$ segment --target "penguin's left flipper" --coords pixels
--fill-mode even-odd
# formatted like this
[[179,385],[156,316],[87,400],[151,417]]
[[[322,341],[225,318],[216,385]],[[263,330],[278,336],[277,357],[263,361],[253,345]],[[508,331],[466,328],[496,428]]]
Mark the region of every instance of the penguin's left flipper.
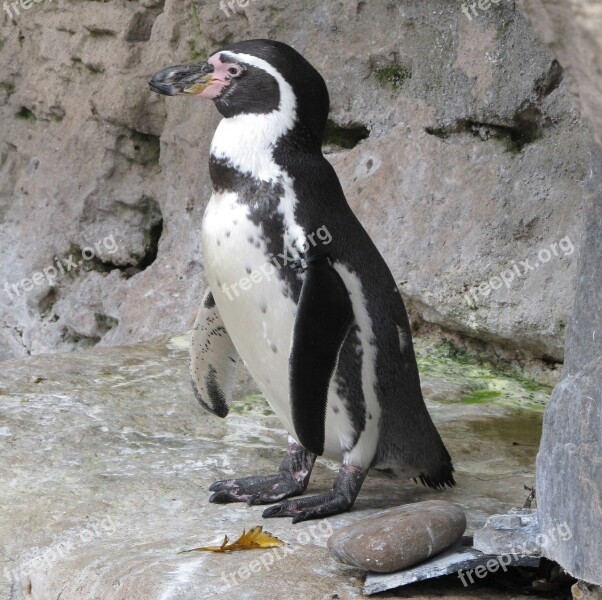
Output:
[[222,321],[211,291],[207,290],[204,296],[195,321],[191,338],[190,355],[190,370],[193,390],[198,401],[207,410],[220,417],[224,417],[228,414],[230,402],[235,381],[236,368],[238,354]]
[[289,381],[290,399],[293,423],[298,440],[306,449],[318,455],[324,454],[325,429],[328,389],[335,370],[340,350],[355,318],[349,293],[341,277],[331,264],[327,255],[319,255],[308,260],[298,304],[289,359]]

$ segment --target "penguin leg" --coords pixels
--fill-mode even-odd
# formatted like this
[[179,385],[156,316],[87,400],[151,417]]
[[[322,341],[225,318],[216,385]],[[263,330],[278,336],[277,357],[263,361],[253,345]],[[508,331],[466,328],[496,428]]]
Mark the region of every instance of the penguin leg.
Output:
[[246,502],[250,505],[255,505],[273,503],[292,496],[300,495],[306,490],[314,463],[316,459],[316,454],[312,453],[296,442],[293,438],[289,437],[287,457],[282,461],[277,474],[265,476],[251,476],[243,478],[218,481],[212,484],[209,488],[213,493],[209,501],[215,503]]
[[264,511],[262,516],[266,518],[273,517],[293,517],[292,524],[310,519],[320,518],[345,512],[351,509],[367,474],[367,469],[349,465],[343,465],[339,470],[332,490],[319,495],[305,497],[284,502],[268,508]]

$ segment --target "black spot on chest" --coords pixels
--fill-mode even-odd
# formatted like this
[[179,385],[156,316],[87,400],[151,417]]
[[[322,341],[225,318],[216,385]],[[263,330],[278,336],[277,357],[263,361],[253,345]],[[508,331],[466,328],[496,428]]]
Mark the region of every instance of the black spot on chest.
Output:
[[[284,243],[286,231],[283,215],[279,210],[280,204],[284,196],[284,188],[281,182],[267,182],[256,179],[235,169],[224,159],[218,159],[211,156],[209,163],[209,170],[214,189],[218,192],[231,192],[236,193],[238,202],[248,208],[248,215],[251,222],[260,229],[260,237],[268,251],[267,263],[272,257],[289,252]],[[299,297],[301,286],[301,279],[295,272],[286,266],[282,266],[276,270],[275,275],[286,283],[285,295],[292,297],[296,304]],[[259,246],[260,240],[253,240],[254,245]],[[280,265],[285,261],[279,260]]]

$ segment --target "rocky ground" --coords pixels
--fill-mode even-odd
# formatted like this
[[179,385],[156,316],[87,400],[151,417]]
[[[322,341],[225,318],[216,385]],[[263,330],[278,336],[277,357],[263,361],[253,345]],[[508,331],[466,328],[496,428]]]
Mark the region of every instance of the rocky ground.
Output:
[[[546,390],[528,381],[509,380],[474,365],[458,362],[448,357],[421,358],[424,387],[432,414],[454,458],[458,486],[441,494],[413,484],[371,476],[366,481],[352,513],[292,526],[289,519],[262,520],[260,507],[209,504],[207,487],[216,479],[274,470],[284,453],[285,434],[267,406],[242,373],[230,416],[224,421],[203,412],[194,399],[188,383],[186,336],[177,336],[137,346],[95,349],[67,355],[42,356],[4,363],[0,380],[0,441],[3,459],[0,465],[0,529],[2,536],[0,599],[112,600],[138,598],[154,600],[211,598],[226,592],[237,598],[277,598],[283,594],[302,599],[353,598],[361,596],[362,572],[336,564],[326,553],[326,540],[333,530],[388,506],[442,497],[460,504],[467,512],[469,532],[484,523],[486,516],[523,503],[527,494],[522,485],[531,485]],[[273,562],[265,552],[223,555],[203,553],[177,554],[179,550],[221,542],[225,533],[232,538],[253,525],[262,525],[289,544],[287,552],[274,551]],[[511,598],[486,580],[479,588],[465,590],[453,576],[446,583],[424,584],[386,597]],[[310,493],[330,488],[338,465],[320,460],[310,484]]]

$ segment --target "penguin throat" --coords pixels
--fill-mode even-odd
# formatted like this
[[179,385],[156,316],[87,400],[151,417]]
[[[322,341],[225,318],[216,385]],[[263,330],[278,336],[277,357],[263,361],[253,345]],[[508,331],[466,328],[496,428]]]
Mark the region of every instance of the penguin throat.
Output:
[[211,158],[218,161],[224,161],[237,171],[262,181],[273,181],[279,170],[273,158],[273,150],[279,139],[291,130],[295,124],[292,116],[284,115],[280,110],[265,115],[247,114],[225,119],[220,122],[215,132],[211,146]]
[[292,87],[276,69],[266,61],[248,54],[226,52],[235,61],[251,65],[266,72],[278,83],[280,99],[278,108],[267,113],[244,113],[222,119],[215,132],[211,146],[211,155],[213,159],[225,161],[237,171],[262,181],[274,181],[281,172],[273,158],[273,150],[279,140],[294,128],[297,118],[297,102]]

